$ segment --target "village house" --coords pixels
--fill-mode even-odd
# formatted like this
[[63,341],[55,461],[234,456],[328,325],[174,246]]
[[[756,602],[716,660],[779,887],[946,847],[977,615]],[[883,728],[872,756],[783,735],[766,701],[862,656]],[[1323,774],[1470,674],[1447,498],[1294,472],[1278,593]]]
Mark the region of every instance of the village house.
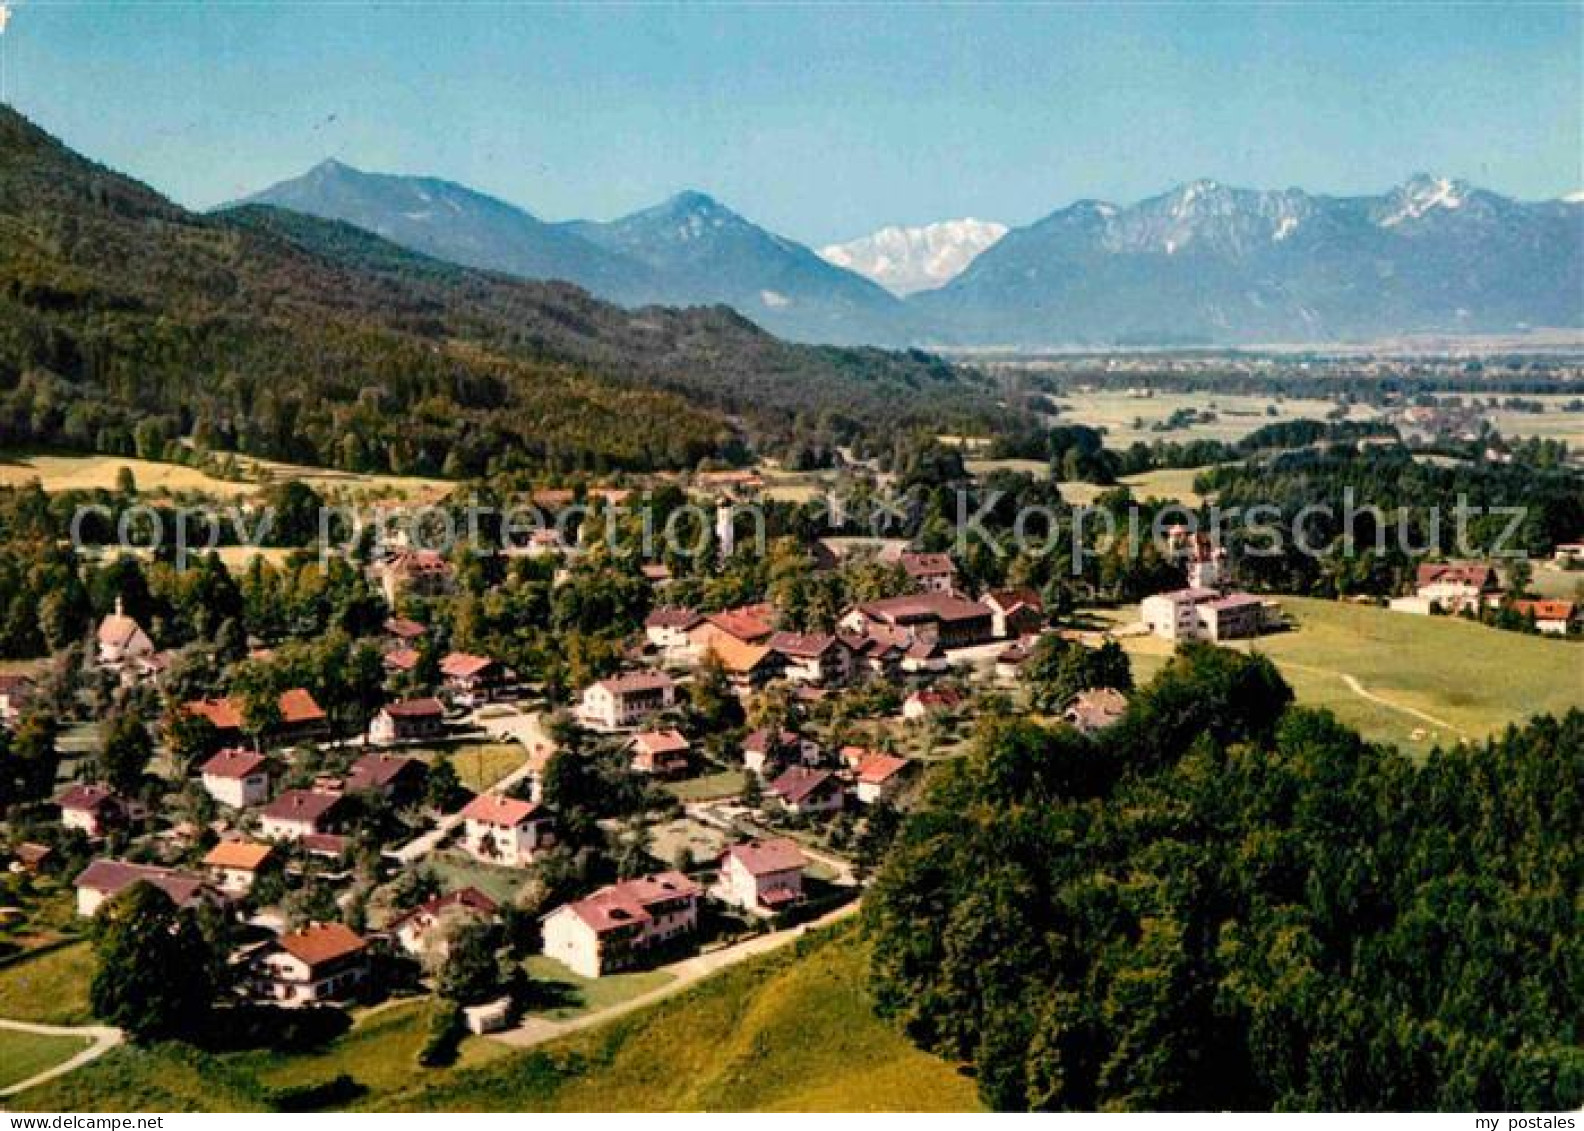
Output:
[[954,563],[948,554],[906,551],[899,555],[899,563],[915,586],[922,592],[935,593],[952,593],[956,587],[956,572]]
[[203,764],[200,770],[202,787],[217,801],[234,809],[242,809],[263,804],[268,800],[270,788],[269,762],[266,756],[246,748],[230,747],[216,753]]
[[454,572],[449,562],[438,552],[421,549],[403,549],[397,551],[372,567],[372,572],[388,605],[394,609],[404,596],[436,597],[446,595],[452,588]]
[[427,765],[420,759],[385,753],[369,753],[351,763],[343,788],[348,792],[371,792],[397,804],[407,804],[417,801],[422,795],[427,779]]
[[702,617],[695,611],[687,608],[663,607],[654,610],[646,617],[644,625],[646,642],[670,657],[679,657],[686,654],[691,644],[689,632],[702,622]]
[[237,840],[225,840],[217,843],[204,858],[202,863],[212,881],[224,893],[233,897],[245,895],[250,891],[260,871],[272,860],[274,853],[270,845]]
[[777,632],[769,638],[768,647],[781,658],[784,677],[793,682],[820,686],[844,684],[853,677],[854,656],[852,647],[839,636],[824,633],[808,634]]
[[733,691],[739,695],[745,695],[766,685],[784,671],[785,659],[766,644],[743,643],[725,635],[719,635],[707,646],[702,657],[712,657],[720,664]]
[[1520,616],[1533,621],[1537,631],[1549,635],[1566,635],[1580,624],[1579,608],[1575,602],[1561,599],[1515,599],[1511,601],[1511,609]]
[[121,598],[117,596],[114,612],[102,620],[97,631],[97,659],[100,666],[117,669],[134,660],[149,657],[156,651],[151,639],[134,618],[125,615]]
[[808,861],[798,844],[788,837],[751,841],[731,846],[721,855],[719,881],[714,893],[723,901],[751,912],[772,913],[784,911],[802,901],[804,871]]
[[99,839],[114,831],[145,820],[149,814],[144,803],[116,794],[108,785],[97,783],[80,783],[71,787],[55,800],[61,811],[61,823],[65,828],[80,830],[91,839]]
[[1044,626],[1044,611],[1043,602],[1037,593],[1027,588],[989,590],[981,601],[992,613],[992,633],[996,639],[1005,639],[1038,634]]
[[452,652],[441,659],[439,666],[443,686],[457,702],[467,706],[477,706],[491,701],[507,689],[515,678],[515,673],[492,658],[461,652]]
[[706,615],[686,631],[693,656],[700,657],[707,651],[726,640],[743,647],[765,644],[774,633],[775,609],[766,602]]
[[316,923],[280,936],[278,940],[262,949],[253,959],[251,983],[254,995],[263,1000],[289,1008],[344,1000],[369,978],[370,970],[368,944],[358,934],[340,923]]
[[387,677],[387,686],[392,686],[397,679],[416,670],[421,659],[421,653],[411,647],[397,646],[384,653],[381,660]]
[[112,859],[98,859],[90,863],[75,879],[77,911],[80,916],[92,917],[102,904],[138,882],[145,882],[161,890],[180,908],[191,908],[205,902],[218,905],[224,902],[222,896],[201,876],[174,869],[138,864]]
[[903,672],[912,675],[939,675],[949,670],[950,664],[946,653],[938,641],[927,639],[919,639],[911,644],[904,653],[900,662],[900,667]]
[[675,706],[675,685],[670,676],[660,672],[644,671],[624,674],[598,681],[583,691],[578,711],[580,719],[587,725],[608,730],[615,730],[633,726],[653,715]]
[[698,925],[699,886],[681,872],[670,871],[634,879],[604,887],[585,898],[553,910],[542,919],[543,953],[583,977],[591,978],[640,965],[655,950],[677,942],[695,933]]
[[318,790],[293,789],[284,792],[260,811],[260,835],[267,840],[292,840],[303,841],[322,835],[333,835],[334,812],[341,800],[341,794]]
[[32,680],[24,675],[16,673],[0,673],[0,725],[14,727],[19,721],[23,711],[31,701],[35,693],[35,686]]
[[821,752],[818,743],[789,730],[773,731],[768,728],[757,728],[744,739],[742,749],[744,768],[762,777],[777,773],[784,766],[790,764],[813,766],[821,761]]
[[867,634],[876,629],[890,630],[906,637],[909,645],[923,640],[935,643],[946,649],[974,646],[992,641],[994,619],[991,609],[984,605],[949,593],[930,592],[900,596],[861,604],[844,614],[839,626],[852,633]]
[[1414,596],[1393,599],[1388,606],[1395,611],[1426,615],[1437,611],[1453,615],[1477,612],[1482,608],[1499,604],[1503,591],[1499,574],[1493,566],[1483,562],[1460,561],[1456,562],[1421,563],[1416,570]]
[[383,745],[433,739],[442,735],[445,729],[445,708],[439,699],[426,697],[393,702],[382,707],[370,723],[369,734],[370,741]]
[[685,773],[689,767],[690,742],[678,730],[668,728],[642,732],[634,736],[630,745],[632,756],[631,766],[635,772],[663,777]]
[[1268,623],[1265,602],[1247,593],[1231,593],[1224,595],[1219,590],[1191,587],[1149,596],[1139,605],[1142,618],[1150,633],[1170,641],[1193,640],[1220,641],[1258,636]]
[[[294,688],[280,693],[277,699],[278,720],[263,737],[270,745],[280,746],[319,739],[328,735],[328,717],[306,689]],[[245,721],[240,702],[234,697],[190,701],[183,706],[186,712],[206,717],[222,742],[237,743],[243,738]]]
[[454,919],[464,919],[476,921],[492,921],[497,917],[499,909],[495,901],[474,887],[469,886],[427,900],[390,921],[385,929],[403,950],[412,956],[422,958],[434,950],[439,958],[445,958],[447,947],[445,942],[434,937],[435,928]]
[[910,722],[921,722],[931,717],[951,712],[961,706],[964,701],[963,696],[956,689],[949,688],[925,688],[912,692],[904,701],[901,713],[904,719]]
[[855,797],[860,803],[871,805],[894,800],[913,765],[908,759],[882,752],[868,751],[852,767]]
[[842,810],[845,797],[841,782],[832,772],[795,764],[788,768],[769,784],[769,791],[789,812],[800,815],[829,813]]
[[508,867],[522,867],[531,863],[539,851],[554,844],[553,822],[549,813],[536,803],[485,792],[477,796],[461,811],[464,826],[461,848],[480,861]]
[[1127,698],[1122,692],[1109,688],[1097,688],[1082,691],[1075,695],[1063,712],[1063,719],[1083,733],[1092,734],[1111,726],[1121,718],[1127,708]]
[[420,623],[403,617],[391,617],[385,621],[383,627],[393,646],[413,648],[427,635],[427,627]]

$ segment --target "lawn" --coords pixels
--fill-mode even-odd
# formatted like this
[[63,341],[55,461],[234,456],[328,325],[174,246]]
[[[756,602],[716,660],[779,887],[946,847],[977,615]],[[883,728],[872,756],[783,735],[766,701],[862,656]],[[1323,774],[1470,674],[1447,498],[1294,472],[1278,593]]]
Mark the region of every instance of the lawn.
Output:
[[62,1035],[45,1035],[0,1028],[0,1088],[9,1087],[63,1062],[87,1047],[91,1042],[88,1038]]
[[[1260,395],[1154,391],[1152,396],[1138,395],[1125,390],[1097,390],[1088,392],[1062,392],[1057,398],[1063,406],[1059,422],[1106,428],[1106,446],[1120,451],[1136,441],[1184,441],[1203,438],[1235,441],[1268,424],[1301,419],[1324,420],[1338,405],[1328,398],[1278,398]],[[1167,420],[1174,412],[1186,409],[1215,413],[1214,421],[1166,431],[1154,431],[1152,425]],[[1349,420],[1372,419],[1378,414],[1368,406],[1350,405]]]
[[273,1088],[319,1084],[345,1072],[361,1088],[351,1107],[402,1110],[636,1111],[699,1110],[961,1110],[978,1108],[974,1083],[942,1061],[917,1050],[873,1016],[864,988],[867,954],[854,929],[844,926],[735,967],[661,1003],[534,1050],[517,1051],[487,1039],[468,1039],[456,1067],[422,1070],[415,1061],[429,1021],[426,1001],[368,1013],[347,1033],[317,1053],[284,1055],[261,1052],[210,1054],[179,1045],[117,1048],[83,1069],[24,1093],[16,1107],[55,1111],[256,1110],[268,1106]]
[[1191,507],[1198,507],[1205,499],[1193,489],[1194,478],[1210,469],[1206,468],[1163,468],[1126,477],[1122,480],[1130,489],[1135,498],[1142,500],[1152,498],[1177,501]]
[[467,743],[459,745],[443,753],[418,751],[419,755],[430,759],[449,757],[464,787],[475,793],[484,791],[518,768],[527,760],[529,753],[520,743]]
[[555,1004],[547,1008],[534,1010],[536,1014],[559,1020],[606,1009],[665,986],[674,980],[674,975],[663,970],[641,971],[609,975],[596,979],[588,979],[575,974],[559,961],[537,954],[527,959],[525,965],[538,989],[542,989]]
[[[1481,739],[1534,714],[1584,707],[1584,649],[1579,644],[1504,631],[1451,618],[1420,617],[1368,606],[1284,596],[1279,600],[1296,630],[1236,644],[1272,657],[1303,704],[1328,708],[1373,741],[1392,743],[1411,751],[1467,737]],[[1170,646],[1152,637],[1127,637],[1122,641],[1133,660],[1135,680],[1142,683],[1165,662]],[[1346,682],[1350,675],[1364,691],[1386,702],[1372,701]],[[1117,620],[1137,620],[1136,608],[1119,611]]]
[[92,1021],[88,1000],[88,991],[94,968],[91,944],[80,942],[56,948],[0,967],[0,1017],[12,1020],[61,1025],[87,1024]]
[[443,851],[430,855],[426,861],[440,879],[445,890],[449,891],[468,886],[477,888],[498,903],[510,903],[529,875],[525,870],[487,865],[457,851]]
[[325,493],[363,491],[371,494],[407,497],[435,495],[455,486],[443,480],[355,473],[261,460],[243,456],[237,457],[238,468],[247,481],[219,479],[198,468],[121,456],[102,455],[0,453],[0,486],[14,486],[37,478],[45,491],[114,489],[120,469],[130,469],[139,492],[158,493],[197,492],[228,499],[251,495],[259,491],[263,482],[296,478]]
[[745,775],[741,769],[724,769],[693,777],[665,782],[662,788],[685,803],[719,799],[738,795],[742,790]]

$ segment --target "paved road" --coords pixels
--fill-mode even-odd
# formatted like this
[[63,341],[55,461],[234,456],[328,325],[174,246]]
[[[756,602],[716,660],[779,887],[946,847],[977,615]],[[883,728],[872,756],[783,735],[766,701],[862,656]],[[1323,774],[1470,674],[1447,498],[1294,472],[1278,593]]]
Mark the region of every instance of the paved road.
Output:
[[66,1027],[0,1019],[0,1028],[40,1035],[83,1037],[93,1042],[85,1049],[59,1064],[38,1074],[0,1090],[0,1097],[11,1096],[65,1074],[91,1062],[121,1043],[125,1037],[118,1028],[103,1026]]
[[[491,792],[504,793],[526,777],[532,769],[533,761],[530,756],[537,747],[552,751],[554,744],[544,730],[540,714],[515,711],[510,715],[481,719],[475,717],[474,722],[498,741],[518,741],[523,745],[525,761],[489,788]],[[389,854],[389,858],[402,865],[412,864],[435,851],[462,822],[460,813],[445,815],[434,829]]]
[[609,1021],[673,996],[719,972],[746,960],[778,949],[795,941],[809,931],[834,923],[855,913],[860,905],[855,901],[798,927],[753,938],[713,952],[696,956],[659,968],[674,975],[673,980],[658,988],[602,1010],[563,1020],[531,1017],[515,1028],[492,1034],[491,1038],[517,1048],[529,1048]]

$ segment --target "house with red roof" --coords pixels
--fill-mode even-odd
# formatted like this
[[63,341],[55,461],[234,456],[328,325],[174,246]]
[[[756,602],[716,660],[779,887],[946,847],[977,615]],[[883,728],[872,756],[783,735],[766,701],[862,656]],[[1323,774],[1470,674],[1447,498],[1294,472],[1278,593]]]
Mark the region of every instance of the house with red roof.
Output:
[[993,639],[994,619],[991,609],[983,604],[948,592],[924,592],[859,604],[842,616],[840,628],[858,635],[868,635],[880,629],[892,633],[897,643],[907,647],[922,640],[937,643],[944,649],[968,647],[986,643]]
[[[279,720],[264,737],[272,744],[285,745],[321,738],[328,734],[328,716],[305,688],[293,688],[281,692],[277,700]],[[222,741],[238,744],[243,736],[245,722],[241,700],[233,696],[223,698],[208,698],[186,702],[182,709],[188,713],[206,718]]]
[[1038,634],[1044,626],[1044,605],[1038,593],[1029,588],[1006,588],[991,590],[983,596],[982,603],[991,610],[993,634],[998,640]]
[[423,549],[400,549],[373,566],[370,571],[379,585],[388,605],[394,608],[405,595],[429,597],[443,596],[450,591],[454,578],[454,570],[448,561],[436,551]]
[[845,794],[841,781],[830,771],[795,764],[784,771],[769,784],[769,791],[789,812],[800,815],[830,813],[841,810],[844,804]]
[[274,858],[274,849],[269,845],[240,840],[224,840],[217,843],[204,858],[202,862],[211,880],[225,893],[232,896],[244,895],[250,891],[258,875]]
[[787,764],[818,765],[821,753],[818,743],[793,731],[784,729],[778,732],[762,727],[753,731],[744,739],[742,747],[744,769],[761,776],[777,774]]
[[267,840],[291,840],[306,841],[314,837],[333,833],[335,811],[341,800],[341,794],[325,790],[293,789],[284,792],[260,811],[260,835]]
[[658,776],[671,776],[687,772],[692,744],[674,727],[641,732],[634,737],[629,745],[632,755],[632,767],[635,772]]
[[181,909],[191,908],[207,902],[216,905],[224,903],[222,895],[201,876],[180,870],[109,859],[98,859],[90,863],[74,880],[78,914],[89,918],[107,901],[139,882],[148,883],[164,892]]
[[851,769],[854,785],[854,794],[859,802],[870,805],[894,799],[912,768],[912,763],[906,758],[878,751],[867,751]]
[[147,807],[140,802],[117,794],[108,785],[100,783],[79,783],[70,787],[55,800],[61,811],[61,822],[66,828],[80,830],[91,839],[98,839],[113,831],[144,820],[148,817]]
[[954,563],[948,554],[905,551],[899,555],[899,563],[915,586],[923,592],[938,593],[950,593],[956,588],[956,571]]
[[265,755],[244,747],[229,747],[218,751],[200,767],[201,782],[205,790],[220,803],[235,809],[242,809],[263,804],[268,800],[270,787],[270,771],[268,759]]
[[954,688],[943,687],[941,688],[925,688],[912,692],[903,703],[902,714],[905,719],[911,722],[919,722],[933,716],[943,714],[955,710],[963,704],[964,696]]
[[349,792],[372,792],[389,801],[402,804],[417,800],[423,791],[427,780],[427,764],[420,759],[383,752],[365,754],[352,763],[344,782],[344,789]]
[[823,633],[806,634],[778,631],[769,638],[768,647],[781,657],[785,676],[789,681],[819,686],[843,684],[852,679],[855,663],[854,650],[847,640],[838,635]]
[[505,691],[516,678],[515,673],[493,658],[462,652],[452,652],[441,659],[439,667],[443,687],[460,703],[467,706],[474,706],[491,701]]
[[453,920],[493,921],[500,911],[495,901],[474,887],[468,886],[443,895],[435,896],[391,920],[385,929],[407,953],[420,958],[438,950],[438,957],[444,957],[448,946],[435,929]]
[[155,650],[153,642],[135,619],[125,614],[121,597],[116,597],[114,612],[103,619],[97,629],[97,658],[100,666],[117,669],[128,663],[152,656]]
[[1533,621],[1538,632],[1551,635],[1566,635],[1580,624],[1579,606],[1573,601],[1558,599],[1515,599],[1511,601],[1511,608],[1520,616]]
[[463,822],[462,849],[480,861],[510,867],[522,867],[532,862],[538,852],[554,844],[553,820],[549,812],[537,803],[496,794],[485,793],[477,796],[460,812]]
[[701,615],[690,608],[674,607],[660,607],[649,613],[644,622],[646,643],[670,656],[679,656],[686,652],[690,645],[689,631],[703,621]]
[[604,887],[585,898],[556,908],[542,918],[543,954],[561,962],[578,975],[590,978],[640,965],[657,950],[680,942],[697,932],[700,886],[680,872],[670,871],[632,879]]
[[797,843],[789,838],[774,838],[734,844],[720,857],[720,879],[715,891],[721,900],[749,911],[761,913],[781,912],[800,902],[803,896],[803,876],[808,860]]
[[251,968],[250,987],[255,997],[283,1006],[296,1007],[345,1000],[370,976],[369,944],[359,935],[341,923],[315,923],[285,934],[254,956]]

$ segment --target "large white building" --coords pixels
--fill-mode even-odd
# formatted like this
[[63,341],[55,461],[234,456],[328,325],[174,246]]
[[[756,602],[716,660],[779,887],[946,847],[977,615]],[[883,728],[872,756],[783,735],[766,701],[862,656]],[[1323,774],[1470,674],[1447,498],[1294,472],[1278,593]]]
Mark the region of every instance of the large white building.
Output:
[[1243,593],[1220,594],[1217,590],[1191,587],[1149,596],[1140,605],[1142,619],[1151,633],[1169,641],[1197,640],[1218,641],[1257,636],[1265,627],[1265,606],[1259,598]]
[[719,885],[716,891],[721,900],[749,911],[770,913],[782,911],[800,901],[803,895],[803,871],[808,861],[797,843],[788,837],[746,842],[732,846],[722,855]]
[[535,802],[486,793],[478,795],[461,811],[465,827],[461,845],[469,854],[482,861],[509,867],[521,867],[531,863],[538,852],[554,843],[551,816]]
[[583,692],[578,712],[580,719],[588,725],[610,730],[634,726],[648,718],[675,705],[675,685],[671,677],[661,672],[644,671],[624,674],[598,681]]

